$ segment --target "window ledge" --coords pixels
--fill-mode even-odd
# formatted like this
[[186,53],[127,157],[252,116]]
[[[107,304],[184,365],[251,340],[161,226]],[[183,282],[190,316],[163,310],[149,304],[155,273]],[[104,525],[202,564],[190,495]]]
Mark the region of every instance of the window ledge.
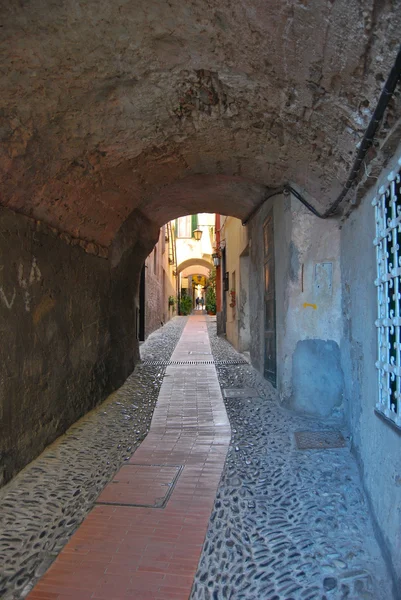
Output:
[[389,426],[400,436],[401,436],[401,427],[399,426],[386,416],[386,415],[375,408],[374,411],[377,417],[379,417],[383,422]]

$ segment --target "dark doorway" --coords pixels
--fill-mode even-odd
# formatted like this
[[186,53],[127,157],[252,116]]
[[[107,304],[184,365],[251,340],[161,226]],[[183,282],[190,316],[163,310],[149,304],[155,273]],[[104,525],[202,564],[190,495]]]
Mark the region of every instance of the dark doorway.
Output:
[[138,335],[138,341],[145,341],[145,265],[143,265],[140,278],[139,295],[139,310],[137,327]]
[[276,328],[275,305],[275,274],[274,251],[274,238],[273,213],[270,212],[265,221],[263,227],[264,259],[264,349],[264,377],[276,387]]

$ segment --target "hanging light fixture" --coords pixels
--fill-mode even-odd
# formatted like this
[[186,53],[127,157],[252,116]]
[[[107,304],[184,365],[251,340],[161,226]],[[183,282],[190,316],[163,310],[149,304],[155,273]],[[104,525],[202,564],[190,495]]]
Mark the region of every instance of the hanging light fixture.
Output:
[[220,263],[220,258],[218,252],[216,252],[212,254],[213,265],[216,267],[218,267]]
[[198,228],[193,231],[193,237],[194,237],[196,241],[200,241],[202,237],[203,231],[200,229]]

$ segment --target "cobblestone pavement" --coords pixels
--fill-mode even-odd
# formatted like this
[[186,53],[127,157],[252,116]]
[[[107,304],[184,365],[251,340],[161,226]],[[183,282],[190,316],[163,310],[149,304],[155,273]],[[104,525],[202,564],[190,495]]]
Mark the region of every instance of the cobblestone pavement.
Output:
[[[148,430],[165,371],[164,367],[139,364],[122,387],[97,408],[81,419],[0,491],[0,599],[5,600],[24,598],[40,576],[41,577],[91,509],[98,494],[111,479],[120,466],[127,461],[146,435]],[[179,316],[150,336],[141,347],[141,357],[146,360],[157,360],[169,358],[178,342],[187,319]]]
[[191,316],[175,349],[165,373],[148,435],[128,462],[122,467],[96,500],[96,505],[43,577],[28,596],[28,600],[163,600],[188,600],[202,549],[230,441],[230,428],[213,362],[194,365],[194,357],[211,356],[205,316]]
[[[232,438],[190,600],[389,600],[393,598],[388,574],[374,536],[357,469],[348,447],[328,450],[296,450],[294,431],[337,429],[336,423],[322,423],[286,412],[280,407],[268,385],[252,367],[247,365],[218,365],[217,370],[221,388],[255,388],[256,394],[224,400],[232,428]],[[165,371],[164,367],[149,363],[139,365],[121,389],[74,426],[0,492],[0,599],[7,600],[23,598],[57,555],[92,507],[98,494],[146,436]],[[155,363],[169,359],[187,320],[179,317],[154,334],[141,347],[142,358]],[[215,323],[209,318],[209,333],[214,359],[238,361],[239,355],[228,343],[215,335]]]
[[[355,462],[348,448],[298,451],[294,441],[294,431],[335,429],[335,422],[329,425],[296,416],[280,408],[268,386],[251,366],[217,367],[221,388],[256,388],[259,396],[225,399],[232,430],[232,439],[190,600],[389,600],[393,598],[389,576],[376,541]],[[214,323],[209,323],[209,335],[215,360],[234,359],[237,352],[224,340],[216,337]]]

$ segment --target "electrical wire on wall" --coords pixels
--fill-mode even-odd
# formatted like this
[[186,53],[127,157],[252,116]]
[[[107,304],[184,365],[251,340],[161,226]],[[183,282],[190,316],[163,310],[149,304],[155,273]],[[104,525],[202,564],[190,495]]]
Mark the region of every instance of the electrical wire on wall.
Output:
[[242,222],[244,226],[258,211],[265,202],[272,197],[283,193],[287,195],[292,194],[310,211],[319,218],[324,219],[335,216],[340,205],[347,195],[356,179],[368,150],[372,146],[376,132],[391,98],[395,90],[397,84],[401,76],[401,47],[400,45],[395,61],[382,91],[374,112],[360,144],[358,152],[350,171],[349,175],[339,195],[324,212],[320,212],[304,198],[300,192],[293,188],[290,184],[286,184],[274,190],[270,190],[260,203]]

